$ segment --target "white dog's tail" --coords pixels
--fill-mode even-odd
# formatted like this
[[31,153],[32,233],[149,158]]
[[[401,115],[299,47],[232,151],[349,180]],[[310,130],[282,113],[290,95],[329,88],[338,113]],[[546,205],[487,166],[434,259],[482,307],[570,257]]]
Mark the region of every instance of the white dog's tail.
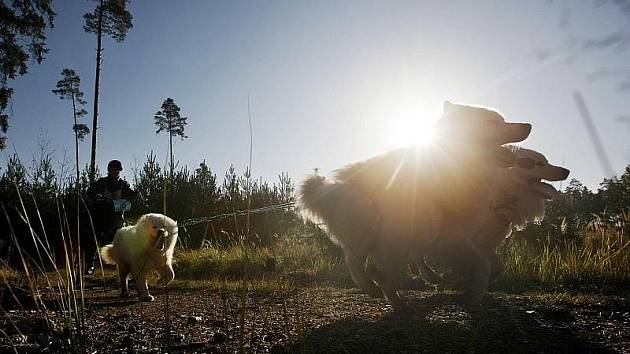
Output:
[[354,223],[360,225],[357,227],[373,223],[371,206],[373,205],[364,194],[358,189],[352,186],[342,183],[326,180],[325,177],[317,175],[311,175],[304,180],[298,190],[298,194],[301,207],[315,219],[324,223],[333,231],[342,231],[337,226]]
[[116,265],[118,261],[117,258],[117,254],[116,249],[113,244],[109,244],[101,248],[100,253],[102,259],[104,263],[112,265]]
[[298,196],[301,207],[313,216],[319,219],[325,214],[327,194],[329,193],[331,182],[326,181],[325,177],[314,174],[306,178],[302,183],[298,190]]

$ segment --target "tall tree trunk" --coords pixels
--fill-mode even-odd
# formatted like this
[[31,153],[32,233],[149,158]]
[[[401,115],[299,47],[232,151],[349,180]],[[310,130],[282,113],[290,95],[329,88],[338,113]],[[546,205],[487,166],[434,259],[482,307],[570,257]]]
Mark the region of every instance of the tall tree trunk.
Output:
[[[79,167],[79,142],[78,131],[76,130],[77,124],[77,116],[75,98],[74,93],[72,93],[72,100],[73,112],[74,124],[73,128],[75,135],[75,159],[76,179],[75,183],[76,203],[76,235],[77,243],[78,251],[77,249],[79,273],[82,271],[81,249],[80,240],[80,185],[79,180],[80,176]],[[74,257],[74,253],[72,253],[71,257]]]
[[170,176],[171,184],[173,179],[174,165],[173,159],[172,140],[172,135],[169,134],[170,138],[169,142],[170,160]]
[[97,44],[96,67],[95,78],[94,101],[92,131],[92,135],[91,154],[89,178],[90,182],[94,181],[96,172],[95,169],[96,159],[97,139],[98,115],[99,100],[100,76],[102,55],[102,39],[103,35],[102,31],[103,17],[103,1],[101,0],[99,4],[98,30],[97,35]]
[[76,180],[75,185],[76,183],[77,193],[78,193],[79,180],[80,176],[79,167],[79,142],[78,133],[76,129],[77,125],[77,117],[75,99],[74,94],[72,94],[73,115],[74,119],[74,124],[73,128],[75,135],[75,158],[76,176]]
[[173,118],[169,117],[169,132],[168,130],[169,136],[169,145],[170,165],[170,180],[172,184],[174,167],[173,160],[172,141],[173,136],[172,133],[173,128],[172,123],[172,119]]

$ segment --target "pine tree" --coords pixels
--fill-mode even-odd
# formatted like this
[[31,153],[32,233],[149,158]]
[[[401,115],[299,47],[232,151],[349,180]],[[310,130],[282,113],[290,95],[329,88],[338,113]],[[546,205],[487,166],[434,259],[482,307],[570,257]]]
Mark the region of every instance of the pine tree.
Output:
[[98,5],[92,13],[88,13],[84,15],[85,23],[84,30],[89,33],[95,33],[97,36],[96,65],[95,78],[94,101],[92,129],[92,137],[90,167],[90,181],[94,180],[96,167],[95,167],[97,144],[98,108],[99,100],[101,67],[103,47],[102,43],[103,35],[107,34],[117,41],[122,42],[125,38],[128,31],[133,27],[132,22],[133,17],[127,9],[128,0],[98,0]]
[[78,184],[80,180],[79,155],[79,144],[90,131],[87,125],[83,123],[78,123],[79,119],[87,114],[87,111],[82,107],[88,102],[83,98],[84,94],[80,89],[80,78],[73,69],[63,69],[61,74],[63,78],[57,82],[56,86],[57,88],[52,90],[53,93],[57,95],[63,100],[70,100],[72,104],[72,108],[74,123],[73,128],[75,135],[75,157],[76,183]]
[[56,14],[52,9],[50,0],[21,0],[19,1],[8,1],[9,5],[5,4],[5,1],[0,1],[0,150],[4,149],[6,139],[5,135],[9,127],[9,116],[5,112],[14,90],[8,86],[8,81],[19,75],[23,75],[27,73],[29,58],[40,64],[48,50],[45,45],[46,39],[46,27],[53,28],[53,21]]
[[154,117],[155,123],[158,127],[156,134],[158,134],[163,131],[169,132],[169,145],[170,167],[170,172],[169,177],[172,179],[174,168],[173,152],[172,143],[173,137],[179,136],[182,140],[188,137],[184,133],[187,122],[187,117],[180,117],[180,108],[177,106],[172,98],[167,98],[163,103],[161,107],[161,111],[156,112]]

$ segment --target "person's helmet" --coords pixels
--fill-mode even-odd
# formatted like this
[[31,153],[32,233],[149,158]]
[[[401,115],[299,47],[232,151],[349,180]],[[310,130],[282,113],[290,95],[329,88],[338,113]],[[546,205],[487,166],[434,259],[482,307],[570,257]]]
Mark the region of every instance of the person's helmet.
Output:
[[112,160],[108,163],[107,168],[108,170],[113,169],[123,170],[122,163],[118,160]]

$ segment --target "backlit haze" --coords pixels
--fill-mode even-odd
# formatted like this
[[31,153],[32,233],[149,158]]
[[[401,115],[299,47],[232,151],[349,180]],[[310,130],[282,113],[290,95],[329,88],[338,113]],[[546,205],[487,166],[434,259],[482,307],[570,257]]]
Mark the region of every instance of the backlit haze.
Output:
[[[630,161],[630,64],[630,14],[614,1],[182,1],[132,0],[133,27],[122,44],[105,37],[103,58],[98,145],[98,163],[102,172],[108,160],[118,158],[126,165],[122,175],[131,180],[134,161],[141,166],[152,149],[162,165],[167,159],[167,135],[156,135],[153,115],[168,96],[180,106],[182,115],[189,117],[185,141],[175,140],[174,153],[180,164],[194,168],[203,160],[221,177],[231,163],[243,174],[249,160],[248,95],[251,103],[253,131],[252,175],[273,182],[283,170],[297,181],[317,167],[323,175],[344,165],[399,146],[427,141],[429,127],[440,115],[443,101],[473,103],[498,109],[508,121],[533,123],[532,135],[521,145],[544,153],[552,163],[570,168],[571,175],[593,189],[609,174],[602,169],[575,103],[573,91],[580,91],[593,118],[615,174],[620,174]],[[63,68],[72,68],[80,75],[89,113],[85,122],[91,127],[96,37],[83,31],[83,14],[93,10],[93,1],[54,1],[57,19],[48,39],[49,54],[41,65],[31,65],[28,74],[9,84],[16,90],[9,111],[11,116],[7,153],[17,152],[26,163],[38,152],[37,142],[44,135],[60,164],[65,152],[71,169],[74,147],[70,104],[51,94]],[[89,163],[90,136],[81,144],[81,164]]]

